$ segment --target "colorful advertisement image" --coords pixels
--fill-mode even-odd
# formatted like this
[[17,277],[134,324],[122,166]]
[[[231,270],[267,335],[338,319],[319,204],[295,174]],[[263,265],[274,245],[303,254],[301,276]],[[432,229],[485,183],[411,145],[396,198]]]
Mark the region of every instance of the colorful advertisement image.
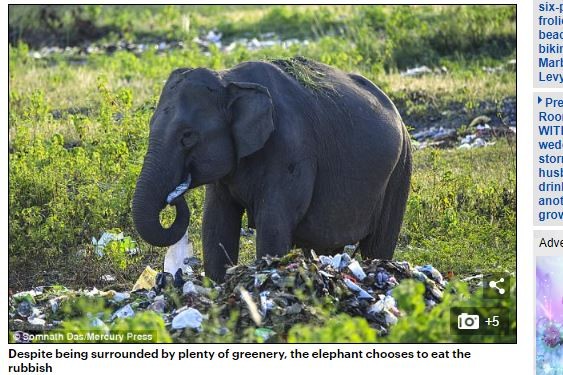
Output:
[[537,374],[563,374],[563,256],[551,257],[537,257],[536,268],[536,368]]

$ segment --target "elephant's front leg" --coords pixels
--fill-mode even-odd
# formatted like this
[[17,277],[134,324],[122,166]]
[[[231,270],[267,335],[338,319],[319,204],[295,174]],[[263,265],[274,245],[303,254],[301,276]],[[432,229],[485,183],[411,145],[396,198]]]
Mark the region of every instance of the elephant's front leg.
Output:
[[264,207],[259,214],[256,223],[257,234],[256,235],[256,256],[258,260],[267,255],[276,256],[280,257],[286,254],[292,248],[293,242],[293,235],[296,224],[296,220],[291,218],[288,212],[280,212],[279,207],[275,208]]
[[206,275],[216,281],[223,281],[227,267],[238,262],[240,231],[243,208],[234,201],[228,193],[227,189],[218,184],[206,185],[206,191],[203,220],[203,242],[204,264]]
[[310,204],[313,188],[313,168],[304,162],[296,168],[296,173],[301,179],[291,179],[273,184],[270,188],[265,189],[267,193],[261,196],[256,205],[255,219],[257,232],[256,244],[257,252],[257,259],[267,255],[282,256],[292,249],[294,242],[294,237],[297,226],[304,216]]

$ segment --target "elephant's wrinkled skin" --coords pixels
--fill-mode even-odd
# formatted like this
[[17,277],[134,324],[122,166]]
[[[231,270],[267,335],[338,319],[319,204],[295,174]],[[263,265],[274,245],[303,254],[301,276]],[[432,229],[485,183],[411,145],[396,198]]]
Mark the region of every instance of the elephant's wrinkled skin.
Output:
[[241,217],[246,209],[250,225],[257,229],[257,256],[284,254],[294,246],[315,249],[317,253],[331,253],[357,241],[364,257],[390,259],[393,254],[402,221],[409,189],[411,172],[411,151],[408,133],[395,107],[388,97],[370,81],[358,75],[345,73],[322,64],[300,60],[312,69],[317,80],[313,85],[302,84],[277,64],[266,62],[247,62],[228,70],[216,72],[206,69],[180,69],[173,72],[167,81],[150,124],[149,146],[133,199],[133,217],[136,228],[143,239],[156,246],[168,246],[178,241],[185,233],[189,222],[189,211],[184,198],[180,197],[173,202],[177,212],[175,221],[170,228],[162,228],[158,215],[165,206],[167,194],[191,175],[191,188],[206,184],[203,230],[204,267],[207,275],[218,281],[224,278],[226,266],[238,260]]

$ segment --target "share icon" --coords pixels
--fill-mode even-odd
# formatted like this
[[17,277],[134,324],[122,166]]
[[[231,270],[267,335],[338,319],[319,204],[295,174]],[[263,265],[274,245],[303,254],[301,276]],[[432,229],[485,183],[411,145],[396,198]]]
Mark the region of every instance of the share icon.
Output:
[[497,290],[500,295],[504,295],[505,291],[505,289],[498,286],[498,284],[500,284],[504,282],[504,278],[501,277],[500,279],[496,281],[492,280],[489,283],[489,288],[492,288],[497,289]]

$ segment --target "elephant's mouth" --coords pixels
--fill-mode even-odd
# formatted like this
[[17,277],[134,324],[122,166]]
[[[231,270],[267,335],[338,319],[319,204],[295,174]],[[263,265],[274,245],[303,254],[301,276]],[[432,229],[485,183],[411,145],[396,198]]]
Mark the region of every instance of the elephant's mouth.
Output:
[[190,187],[191,182],[192,178],[191,179],[191,174],[188,174],[188,175],[184,182],[180,183],[173,191],[169,193],[166,199],[166,202],[170,205],[174,204],[174,203],[178,198],[182,197],[185,193]]

